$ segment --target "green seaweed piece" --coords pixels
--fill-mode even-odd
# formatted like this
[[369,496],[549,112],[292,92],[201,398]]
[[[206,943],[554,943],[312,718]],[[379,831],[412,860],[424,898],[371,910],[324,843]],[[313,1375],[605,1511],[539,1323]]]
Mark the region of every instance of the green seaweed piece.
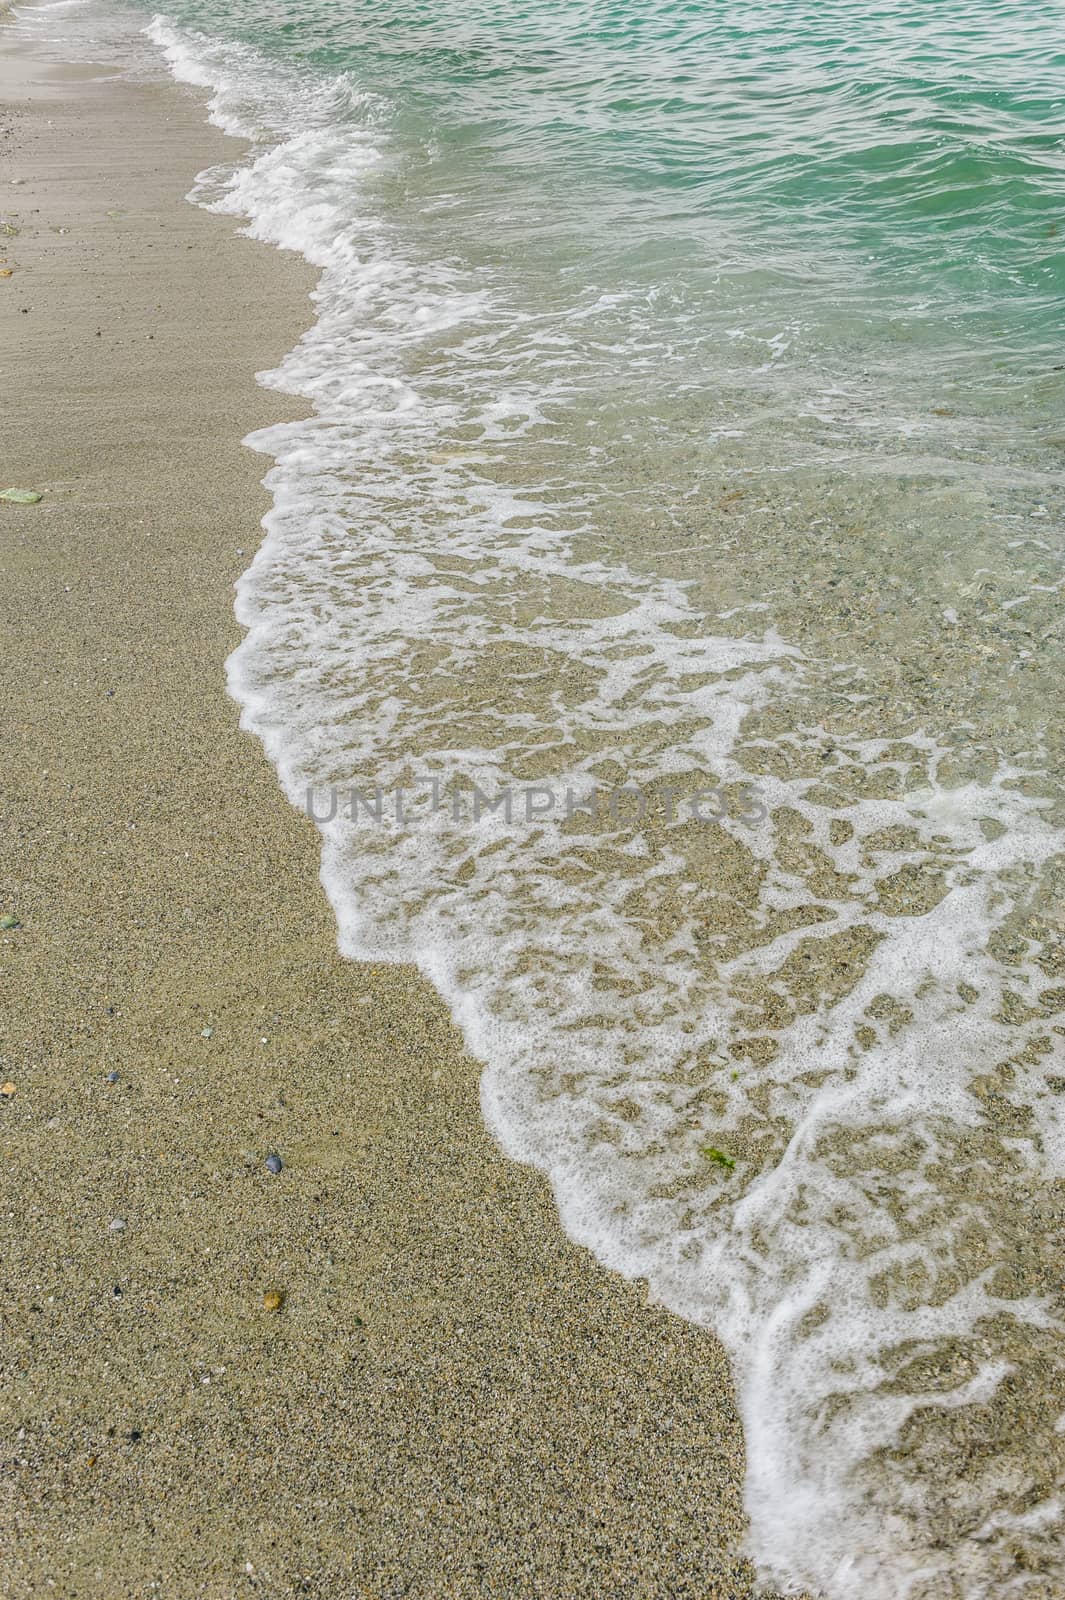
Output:
[[24,505],[29,505],[37,503],[43,498],[42,493],[36,491],[16,488],[8,488],[0,491],[0,501]]
[[734,1171],[736,1163],[733,1157],[713,1146],[702,1147],[701,1154],[708,1159],[729,1172]]

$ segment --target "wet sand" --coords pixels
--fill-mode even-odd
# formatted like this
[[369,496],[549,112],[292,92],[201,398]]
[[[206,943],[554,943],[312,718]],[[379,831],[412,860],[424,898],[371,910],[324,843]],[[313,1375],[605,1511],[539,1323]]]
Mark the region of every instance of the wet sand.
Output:
[[640,1596],[747,1596],[752,1574],[742,1555],[742,1441],[724,1353],[713,1338],[647,1305],[642,1285],[620,1282],[562,1237],[544,1180],[505,1161],[481,1126],[477,1072],[439,999],[412,969],[342,963],[317,875],[317,833],[288,803],[224,691],[223,662],[238,640],[230,589],[258,540],[266,462],[238,443],[249,430],[293,414],[294,402],[255,385],[312,319],[306,264],[244,239],[182,199],[196,170],[240,148],[205,125],[196,94],[32,62],[5,29],[2,202],[4,410],[3,484],[43,491],[39,505],[0,505],[3,762],[0,909],[22,925],[0,934],[0,1077],[15,1087],[0,1103],[4,1384],[0,1588],[5,1596]]

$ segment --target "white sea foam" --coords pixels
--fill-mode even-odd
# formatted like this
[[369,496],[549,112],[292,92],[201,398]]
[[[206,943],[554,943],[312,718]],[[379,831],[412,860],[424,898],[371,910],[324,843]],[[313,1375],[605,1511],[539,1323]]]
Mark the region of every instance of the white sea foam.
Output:
[[[770,816],[758,825],[642,827],[550,817],[520,828],[496,814],[456,827],[445,810],[406,830],[335,817],[322,825],[322,877],[349,957],[415,961],[442,992],[484,1068],[485,1119],[508,1152],[550,1174],[565,1229],[675,1312],[717,1331],[732,1353],[746,1430],[751,1547],[767,1582],[818,1587],[839,1600],[1025,1594],[1029,1570],[1064,1580],[1059,1505],[1020,1455],[971,1456],[941,1493],[924,1465],[943,1428],[991,1418],[1033,1352],[1037,1368],[1061,1330],[1046,1295],[1000,1278],[1016,1196],[1034,1194],[1065,1162],[1052,1062],[1062,1054],[1053,968],[1031,918],[1061,913],[1049,885],[1062,842],[1031,779],[1041,765],[992,761],[977,780],[944,781],[949,729],[928,727],[882,737],[860,732],[861,675],[850,681],[831,728],[814,713],[834,670],[782,638],[762,600],[709,621],[683,581],[604,535],[598,487],[581,475],[545,484],[527,455],[580,378],[574,327],[617,315],[619,297],[593,292],[555,321],[453,260],[422,261],[373,194],[388,159],[388,110],[346,80],[307,77],[157,20],[151,32],[178,78],[211,89],[213,120],[256,144],[250,156],[200,176],[193,197],[320,266],[316,324],[265,383],[314,400],[313,418],[256,434],[248,443],[274,457],[266,540],[237,591],[246,638],[230,662],[230,687],[298,805],[309,785],[397,786],[416,772],[460,773],[487,791],[540,778],[584,794],[593,783],[757,782]],[[775,361],[788,336],[766,339]]]

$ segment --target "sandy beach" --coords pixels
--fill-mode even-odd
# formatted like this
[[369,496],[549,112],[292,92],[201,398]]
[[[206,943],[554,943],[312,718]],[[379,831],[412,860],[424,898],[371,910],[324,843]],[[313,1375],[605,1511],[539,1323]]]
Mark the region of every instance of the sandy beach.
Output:
[[740,1492],[744,1450],[724,1353],[712,1337],[648,1305],[643,1285],[621,1282],[562,1236],[546,1183],[503,1159],[480,1122],[477,1075],[440,1000],[412,969],[343,964],[317,876],[317,833],[285,803],[273,772],[225,693],[223,662],[238,641],[231,587],[259,540],[265,461],[239,444],[248,431],[294,414],[295,402],[255,385],[313,318],[306,263],[234,235],[234,223],[185,203],[194,173],[236,148],[206,124],[197,94],[33,61],[7,31],[3,50],[4,410],[3,484],[41,492],[38,505],[0,505],[3,628],[0,912],[20,922],[0,935],[0,1146],[3,1189],[3,1497],[0,1588],[5,1596],[262,1596],[741,1597],[751,1593]]

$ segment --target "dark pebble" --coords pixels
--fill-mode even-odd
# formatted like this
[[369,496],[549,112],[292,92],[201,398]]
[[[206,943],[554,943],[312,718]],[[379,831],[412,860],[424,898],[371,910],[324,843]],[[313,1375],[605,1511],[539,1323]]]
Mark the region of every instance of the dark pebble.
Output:
[[280,1157],[276,1154],[271,1154],[266,1159],[265,1164],[268,1170],[275,1175],[280,1174],[283,1169],[283,1164]]
[[106,1075],[106,1081],[110,1083],[115,1083],[120,1081],[120,1072],[113,1070]]

